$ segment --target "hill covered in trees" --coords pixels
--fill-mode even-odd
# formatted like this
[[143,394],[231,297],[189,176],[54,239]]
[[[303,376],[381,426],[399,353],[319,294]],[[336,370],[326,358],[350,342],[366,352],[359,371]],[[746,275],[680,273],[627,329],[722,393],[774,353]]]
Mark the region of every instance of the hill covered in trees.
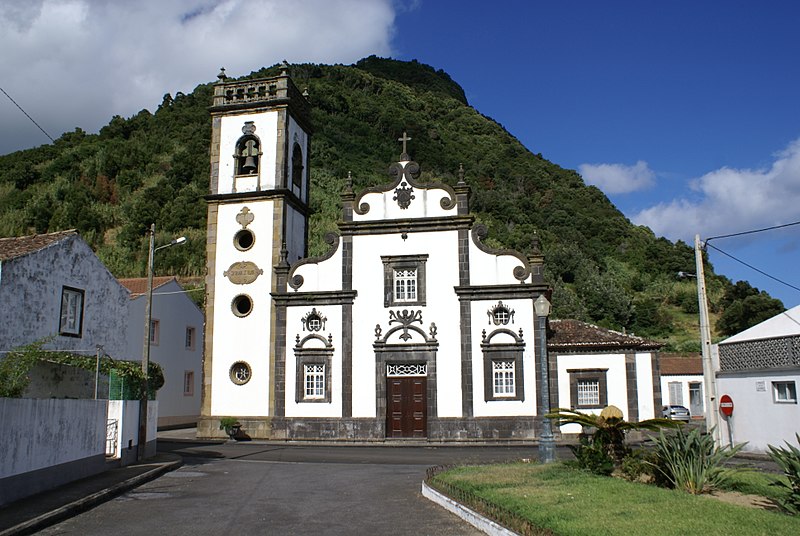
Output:
[[[697,301],[694,281],[678,281],[677,271],[695,272],[693,248],[655,236],[649,228],[633,225],[596,187],[586,185],[576,172],[562,168],[527,149],[500,125],[468,105],[463,89],[444,72],[419,63],[369,57],[352,66],[299,64],[289,70],[296,84],[309,92],[314,130],[311,148],[311,212],[309,255],[324,252],[323,234],[337,227],[339,199],[347,172],[352,171],[356,189],[387,182],[387,167],[399,155],[398,137],[407,130],[413,139],[409,152],[422,168],[422,180],[455,184],[460,163],[472,188],[471,210],[489,229],[489,244],[528,252],[534,232],[538,233],[546,259],[546,279],[554,289],[554,316],[580,319],[650,337],[669,340],[672,350],[697,350]],[[183,233],[189,240],[187,245],[162,251],[157,260],[157,271],[189,277],[203,275],[205,268],[205,195],[208,191],[210,123],[207,107],[211,104],[212,84],[200,84],[191,94],[167,94],[154,113],[144,110],[129,118],[115,117],[94,136],[77,129],[60,137],[54,144],[0,156],[0,236],[10,236],[77,228],[116,277],[143,276],[146,262],[145,229],[155,221],[161,242]],[[783,310],[782,304],[744,282],[734,283],[707,270],[712,313],[719,316],[718,334],[734,333]],[[252,78],[279,74],[276,66],[251,73]]]

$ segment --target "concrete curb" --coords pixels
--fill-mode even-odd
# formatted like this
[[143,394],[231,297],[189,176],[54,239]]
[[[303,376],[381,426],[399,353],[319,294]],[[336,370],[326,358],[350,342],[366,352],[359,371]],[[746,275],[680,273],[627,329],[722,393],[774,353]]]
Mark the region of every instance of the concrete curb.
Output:
[[0,536],[19,536],[31,534],[88,510],[121,494],[178,468],[183,464],[183,459],[176,455],[169,455],[177,459],[163,463],[158,464],[146,472],[121,482],[32,519],[0,532]]
[[518,536],[516,533],[506,528],[453,500],[427,485],[423,480],[421,492],[423,496],[436,503],[459,517],[479,530],[491,536]]

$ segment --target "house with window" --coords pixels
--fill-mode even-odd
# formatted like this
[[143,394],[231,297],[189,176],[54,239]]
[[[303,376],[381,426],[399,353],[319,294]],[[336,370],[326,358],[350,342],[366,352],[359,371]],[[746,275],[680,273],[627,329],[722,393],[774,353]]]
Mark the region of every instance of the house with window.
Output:
[[[357,192],[350,175],[342,180],[339,230],[324,237],[330,249],[319,257],[307,257],[309,190],[308,153],[311,133],[309,104],[284,71],[278,77],[231,82],[221,72],[212,103],[211,172],[208,211],[204,393],[198,434],[202,437],[218,436],[221,417],[235,416],[250,437],[280,439],[389,440],[397,438],[444,440],[535,438],[542,423],[541,383],[545,329],[535,314],[534,301],[551,293],[543,279],[543,257],[535,234],[528,254],[487,246],[487,227],[477,223],[469,208],[470,190],[460,169],[453,185],[431,176],[423,180],[421,166],[410,157],[406,133],[399,140],[400,157],[388,166],[388,176]],[[654,345],[632,336],[604,344],[557,348],[560,353],[549,360],[554,401],[574,397],[580,407],[600,408],[605,402],[619,404],[629,418],[652,418],[658,381],[654,374]]]
[[[660,416],[662,401],[658,363],[658,351],[663,344],[639,337],[603,328],[577,320],[566,319],[549,321],[547,345],[550,357],[551,383],[550,389],[552,406],[599,414],[604,407],[611,405],[618,407],[627,421],[640,421]],[[577,433],[581,431],[579,425],[565,425],[561,427],[562,433]]]
[[719,369],[716,374],[718,396],[729,395],[735,407],[731,417],[720,421],[723,438],[730,437],[734,443],[748,442],[744,449],[755,452],[767,452],[767,445],[783,445],[785,440],[796,446],[795,434],[800,432],[800,406],[798,402],[798,386],[800,382],[800,307],[799,305],[718,343]]
[[99,345],[104,353],[115,357],[122,356],[126,350],[128,325],[127,292],[107,269],[75,230],[0,239],[0,305],[4,320],[0,325],[0,353],[49,337],[45,348],[95,356]]
[[661,390],[664,400],[664,405],[680,405],[689,409],[692,418],[703,418],[705,414],[705,400],[703,386],[703,376],[702,359],[700,353],[690,354],[668,354],[662,353],[660,356]]
[[[153,297],[151,310],[150,359],[161,366],[165,381],[164,385],[157,393],[159,427],[172,427],[196,424],[200,411],[204,316],[202,312],[173,276],[153,278]],[[147,278],[119,279],[129,293],[129,325],[126,352],[126,358],[132,360],[142,360],[145,336],[145,312],[147,285]]]

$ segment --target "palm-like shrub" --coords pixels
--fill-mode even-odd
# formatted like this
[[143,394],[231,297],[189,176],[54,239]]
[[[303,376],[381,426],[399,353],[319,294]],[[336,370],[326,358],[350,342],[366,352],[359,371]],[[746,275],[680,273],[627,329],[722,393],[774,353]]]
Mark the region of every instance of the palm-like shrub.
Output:
[[[781,509],[790,514],[795,515],[800,515],[800,450],[786,442],[786,448],[780,447],[768,446],[771,459],[780,466],[789,482],[788,484],[781,481],[775,482],[773,485],[786,488],[789,492],[784,498],[776,500]],[[800,434],[796,434],[796,439],[800,445]]]
[[662,431],[653,439],[655,446],[653,465],[670,487],[682,490],[694,495],[706,493],[718,488],[726,480],[726,469],[722,467],[724,462],[736,454],[745,444],[733,446],[717,447],[712,434],[701,434],[697,428],[687,432],[679,428],[676,433],[666,434]]
[[557,426],[568,424],[578,424],[586,428],[596,428],[591,440],[587,445],[596,448],[601,448],[613,463],[614,468],[619,468],[628,450],[625,445],[625,434],[631,430],[655,430],[665,427],[673,427],[680,426],[677,421],[659,418],[635,422],[625,421],[622,412],[617,406],[610,405],[603,409],[599,415],[585,413],[571,409],[559,408],[553,413],[547,415],[544,417],[554,419]]

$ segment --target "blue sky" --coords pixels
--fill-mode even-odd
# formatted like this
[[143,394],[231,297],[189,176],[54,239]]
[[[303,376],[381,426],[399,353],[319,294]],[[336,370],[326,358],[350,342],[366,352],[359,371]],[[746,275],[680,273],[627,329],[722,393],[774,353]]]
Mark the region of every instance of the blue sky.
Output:
[[[54,137],[77,126],[93,133],[115,114],[130,116],[143,108],[154,109],[166,92],[190,91],[199,83],[212,80],[221,65],[234,77],[285,58],[291,62],[351,63],[371,54],[424,62],[449,73],[464,89],[471,105],[504,126],[529,149],[566,168],[578,170],[587,182],[599,186],[629,219],[671,239],[691,242],[696,233],[703,238],[800,221],[800,40],[797,36],[800,3],[789,1],[640,1],[310,0],[190,0],[123,2],[80,0],[42,0],[18,4],[0,2],[0,46],[15,53],[1,56],[2,86]],[[800,225],[777,232],[713,241],[715,246],[798,288],[800,283],[795,267],[800,259]],[[47,139],[0,94],[0,154],[45,143]],[[710,258],[717,271],[734,280],[743,279],[781,299],[788,308],[800,304],[800,291],[784,286],[710,249]]]

